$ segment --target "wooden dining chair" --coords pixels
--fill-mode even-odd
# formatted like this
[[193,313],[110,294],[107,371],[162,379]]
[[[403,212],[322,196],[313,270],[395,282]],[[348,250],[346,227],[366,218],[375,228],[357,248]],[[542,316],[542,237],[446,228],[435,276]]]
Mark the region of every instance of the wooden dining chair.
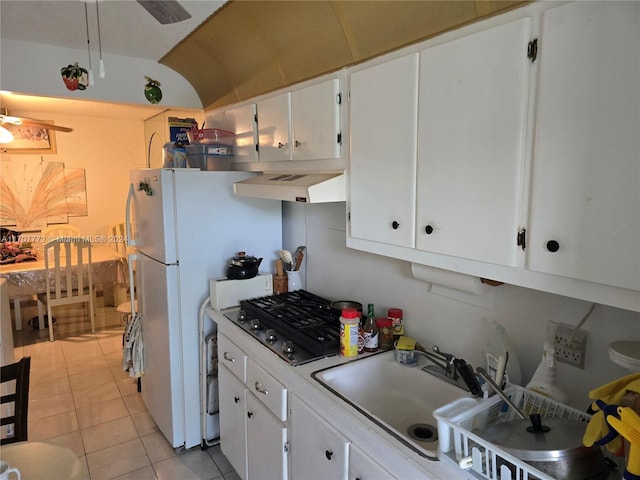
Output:
[[8,444],[28,440],[28,434],[27,422],[28,414],[29,388],[30,366],[30,357],[24,357],[18,362],[0,367],[1,386],[2,392],[0,399],[0,406],[2,414],[0,422],[2,433],[0,440],[0,445]]
[[45,292],[38,294],[38,300],[46,305],[50,340],[54,342],[52,307],[77,303],[89,303],[89,319],[91,323],[91,331],[95,334],[95,290],[93,285],[91,251],[91,242],[77,238],[59,238],[46,243],[44,252],[45,266]]
[[68,238],[74,238],[79,236],[80,234],[79,228],[68,224],[56,224],[46,227],[41,230],[41,233],[45,240],[48,241],[59,238],[67,237]]

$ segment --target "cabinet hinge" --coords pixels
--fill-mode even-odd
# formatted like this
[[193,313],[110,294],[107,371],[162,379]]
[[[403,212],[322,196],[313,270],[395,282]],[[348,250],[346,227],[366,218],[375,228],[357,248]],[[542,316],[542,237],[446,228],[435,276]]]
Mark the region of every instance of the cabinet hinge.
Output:
[[528,43],[527,50],[527,58],[529,58],[532,64],[536,61],[538,54],[538,40],[539,39],[535,38],[533,40]]
[[524,251],[526,248],[526,228],[521,228],[518,230],[517,237],[517,246],[522,247],[520,248]]
[[258,113],[254,114],[254,121],[257,125],[258,121],[258,114],[256,114]]
[[341,145],[342,143],[342,134],[341,132],[337,134],[337,143]]
[[289,452],[290,445],[289,442],[285,442],[284,445],[284,452],[287,453]]
[[338,93],[336,96],[336,101],[338,105],[342,105],[342,93]]
[[256,152],[259,152],[259,144],[255,144],[255,148]]

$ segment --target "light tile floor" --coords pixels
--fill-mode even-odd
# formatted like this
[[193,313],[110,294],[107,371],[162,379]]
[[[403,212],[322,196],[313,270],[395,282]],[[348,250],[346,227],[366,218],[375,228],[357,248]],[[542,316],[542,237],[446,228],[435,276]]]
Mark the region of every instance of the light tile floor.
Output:
[[[203,450],[199,446],[187,450],[175,451],[160,432],[145,407],[135,381],[121,368],[123,319],[113,307],[104,307],[99,296],[96,312],[96,333],[92,334],[83,306],[68,306],[55,309],[55,342],[49,342],[47,329],[40,331],[25,325],[22,331],[14,331],[15,357],[31,356],[29,415],[29,439],[50,441],[70,447],[87,467],[91,479],[180,480],[200,479],[239,480],[238,476],[220,450],[219,444]],[[23,318],[28,319],[37,314],[28,307],[23,309]]]

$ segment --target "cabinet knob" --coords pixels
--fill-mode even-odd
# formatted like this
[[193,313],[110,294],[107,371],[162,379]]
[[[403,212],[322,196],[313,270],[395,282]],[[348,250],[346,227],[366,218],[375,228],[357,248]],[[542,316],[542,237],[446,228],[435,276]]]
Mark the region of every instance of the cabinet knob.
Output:
[[393,221],[391,225],[394,230],[397,230],[398,229],[400,225],[397,221]]
[[229,352],[224,352],[223,355],[224,360],[232,362],[235,362],[235,360],[231,355]]
[[265,389],[259,382],[255,382],[254,387],[257,392],[262,394],[267,395],[269,394],[268,390]]
[[235,396],[234,397],[234,401],[236,404],[239,403],[240,399],[239,397]]
[[546,243],[546,247],[549,252],[554,253],[558,251],[560,247],[558,242],[555,240],[550,240]]
[[252,418],[253,414],[253,412],[249,411],[247,413],[248,418]]
[[433,233],[434,229],[432,225],[427,225],[425,228],[425,233],[429,235]]
[[333,455],[333,452],[330,450],[326,450],[325,453],[326,458],[329,460],[331,460]]
[[286,147],[287,145],[287,143],[284,143],[278,142],[278,148],[281,149]]
[[302,144],[303,143],[297,140],[295,140],[294,145],[296,147],[300,147]]

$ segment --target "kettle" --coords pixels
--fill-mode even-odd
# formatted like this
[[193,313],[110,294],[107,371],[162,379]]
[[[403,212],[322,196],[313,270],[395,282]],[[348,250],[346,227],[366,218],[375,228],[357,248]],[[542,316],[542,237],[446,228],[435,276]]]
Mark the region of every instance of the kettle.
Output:
[[257,258],[253,256],[246,255],[246,252],[240,251],[237,256],[233,257],[230,261],[226,271],[227,278],[240,280],[253,278],[258,274],[258,270],[263,258]]

